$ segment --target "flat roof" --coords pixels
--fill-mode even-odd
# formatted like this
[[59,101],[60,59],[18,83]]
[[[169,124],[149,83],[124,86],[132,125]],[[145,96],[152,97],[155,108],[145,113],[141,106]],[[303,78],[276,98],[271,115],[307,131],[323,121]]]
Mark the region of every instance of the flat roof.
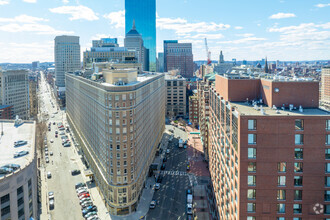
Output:
[[137,80],[126,84],[124,85],[117,85],[104,82],[101,83],[102,85],[107,86],[119,87],[128,86],[136,85],[140,83],[148,80],[157,76],[162,75],[159,73],[152,73],[154,74],[148,73],[144,73],[146,74],[138,74],[137,76]]
[[242,115],[261,116],[330,116],[330,112],[319,108],[309,108],[303,109],[303,113],[299,111],[299,106],[294,106],[298,109],[290,111],[289,110],[287,105],[285,110],[281,110],[281,106],[277,106],[277,107],[279,114],[275,109],[265,106],[261,107],[264,109],[265,114],[262,113],[260,109],[260,104],[257,111],[253,106],[248,104],[245,102],[230,102],[230,106],[232,107],[236,107],[238,112]]
[[[24,123],[17,127],[14,126],[14,120],[0,120],[0,126],[3,125],[3,130],[4,134],[2,137],[0,134],[0,167],[9,164],[18,164],[22,168],[29,164],[34,158],[35,150],[35,129],[36,129],[34,121],[24,121]],[[29,154],[16,158],[15,159],[13,154],[20,151],[29,151]],[[14,142],[19,140],[27,141],[27,144],[18,147],[14,147]],[[0,174],[0,178],[4,175]]]
[[172,76],[174,75],[165,74],[165,80],[180,80],[184,81],[187,79],[183,77],[179,78],[178,79],[178,75]]

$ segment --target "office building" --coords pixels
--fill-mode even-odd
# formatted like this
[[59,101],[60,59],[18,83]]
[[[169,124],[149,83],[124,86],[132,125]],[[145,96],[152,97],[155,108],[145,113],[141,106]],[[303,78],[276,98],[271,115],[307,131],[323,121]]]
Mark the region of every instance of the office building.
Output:
[[[0,177],[0,218],[5,220],[12,219],[24,220],[29,219],[38,219],[37,186],[37,164],[36,149],[35,145],[36,141],[35,134],[36,133],[35,128],[36,126],[34,121],[24,121],[22,125],[17,126],[13,120],[0,120],[3,128],[3,135],[1,135],[0,152],[0,168],[1,172]],[[18,148],[14,146],[14,142],[20,140],[28,141],[27,144],[23,145]],[[17,151],[26,151],[30,152],[26,155],[15,158],[14,155]]]
[[79,38],[78,36],[68,36],[64,35],[62,36],[56,36],[55,39],[55,45],[54,49],[55,55],[54,54],[55,60],[55,78],[56,82],[55,83],[56,87],[65,87],[65,73],[68,72],[73,72],[81,69],[80,49]]
[[156,71],[156,0],[125,0],[125,33],[128,33],[131,29],[133,25],[133,21],[135,21],[136,28],[142,36],[143,41],[148,53],[147,55],[149,62],[149,69],[146,69],[146,71],[150,70],[151,71]]
[[326,67],[324,67],[322,68],[321,77],[321,105],[328,109],[330,109],[330,66]]
[[13,70],[1,71],[0,69],[0,105],[8,105],[12,106],[13,116],[19,115],[18,116],[23,119],[29,119],[29,94],[28,75],[28,71],[24,70]]
[[105,62],[120,63],[133,63],[137,62],[136,57],[138,57],[135,50],[128,50],[127,48],[118,46],[116,38],[103,38],[99,40],[93,40],[93,47],[88,51],[83,52],[83,67],[84,69],[88,69],[93,68],[93,63]]
[[164,74],[148,73],[138,75],[136,69],[104,69],[100,72],[93,74],[91,78],[86,78],[73,74],[66,74],[67,90],[67,120],[79,144],[84,161],[90,168],[94,179],[107,208],[110,214],[117,215],[126,215],[135,211],[137,207],[148,173],[150,165],[153,161],[157,148],[161,140],[165,127],[165,88]]
[[38,75],[33,74],[28,76],[29,84],[29,115],[30,119],[35,119],[37,118],[38,110],[38,99],[37,95],[38,79]]
[[166,95],[166,117],[171,118],[180,118],[178,117],[185,118],[186,116],[186,85],[186,79],[179,76],[167,74],[165,75]]
[[202,80],[197,82],[197,92],[199,107],[199,117],[198,115],[199,123],[199,128],[200,132],[201,142],[203,146],[204,158],[207,162],[208,160],[209,139],[208,135],[209,121],[209,96],[211,85],[213,85],[215,81],[215,75],[216,74],[212,73],[211,74],[205,75]]
[[[224,55],[222,54],[222,50],[220,53],[219,63],[215,65],[214,66],[214,72],[216,72],[218,74],[222,75],[226,73],[230,73],[234,65],[234,61],[231,63],[225,63],[224,59]],[[236,64],[236,59],[235,62]]]
[[164,53],[158,53],[157,64],[157,72],[164,72]]
[[[319,83],[315,81],[301,81],[270,79],[261,78],[253,79],[246,77],[233,77],[216,75],[215,87],[210,90],[210,119],[209,137],[210,141],[209,156],[209,163],[213,188],[218,208],[219,219],[320,219],[326,219],[330,211],[330,190],[330,112],[319,109]],[[321,205],[325,208],[321,212],[317,212]]]
[[135,51],[136,60],[137,62],[142,64],[142,70],[148,70],[149,68],[149,60],[147,60],[147,50],[144,46],[143,40],[141,34],[137,31],[135,26],[135,22],[133,22],[133,26],[131,30],[128,32],[126,34],[124,41],[124,47],[131,51]]
[[193,94],[195,95],[189,96],[189,122],[193,124],[192,125],[193,127],[197,127],[199,122],[199,109],[198,98],[197,94]]
[[193,77],[194,67],[192,49],[192,44],[190,43],[178,43],[178,41],[171,41],[165,40],[164,43],[164,72],[168,72],[172,70],[178,70],[180,75],[186,78],[190,78]]
[[40,68],[40,62],[39,61],[35,61],[33,62],[32,63],[32,71],[35,71]]
[[224,57],[222,51],[220,51],[219,60],[219,64],[222,63],[224,63]]

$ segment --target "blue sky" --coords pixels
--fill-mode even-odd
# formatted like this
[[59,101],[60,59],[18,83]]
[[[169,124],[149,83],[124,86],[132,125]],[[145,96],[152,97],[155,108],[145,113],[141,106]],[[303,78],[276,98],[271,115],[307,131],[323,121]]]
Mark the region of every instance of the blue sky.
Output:
[[[239,60],[259,60],[266,56],[271,60],[301,60],[330,59],[330,0],[200,0],[157,0],[157,51],[162,52],[163,40],[177,39],[181,42],[189,42],[193,43],[194,60],[206,60],[206,53],[203,39],[207,37],[213,60],[217,60],[221,49],[226,61],[235,58]],[[31,62],[35,60],[46,61],[53,61],[53,53],[54,39],[56,35],[68,34],[80,36],[80,41],[82,52],[90,47],[92,39],[109,36],[118,37],[119,43],[123,46],[124,30],[124,0],[0,0],[0,63],[7,62]]]

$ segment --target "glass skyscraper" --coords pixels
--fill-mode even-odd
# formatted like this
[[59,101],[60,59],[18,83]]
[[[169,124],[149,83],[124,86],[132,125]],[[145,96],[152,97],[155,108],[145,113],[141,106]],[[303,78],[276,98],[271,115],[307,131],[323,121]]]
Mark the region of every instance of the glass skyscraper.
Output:
[[156,71],[156,0],[125,0],[125,33],[129,32],[132,28],[133,24],[133,20],[135,20],[136,29],[142,36],[144,42],[144,46],[149,50],[149,71]]

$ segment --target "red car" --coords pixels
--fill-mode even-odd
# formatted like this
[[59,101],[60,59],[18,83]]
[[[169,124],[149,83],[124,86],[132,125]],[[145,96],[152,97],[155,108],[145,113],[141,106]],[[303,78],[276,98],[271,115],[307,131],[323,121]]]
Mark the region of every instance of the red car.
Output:
[[83,199],[84,198],[89,198],[91,196],[88,194],[83,194],[85,195],[81,195],[79,198],[79,200]]
[[83,193],[79,193],[78,196],[79,197],[80,197],[84,195],[88,195],[89,197],[89,193],[87,192],[81,192]]

